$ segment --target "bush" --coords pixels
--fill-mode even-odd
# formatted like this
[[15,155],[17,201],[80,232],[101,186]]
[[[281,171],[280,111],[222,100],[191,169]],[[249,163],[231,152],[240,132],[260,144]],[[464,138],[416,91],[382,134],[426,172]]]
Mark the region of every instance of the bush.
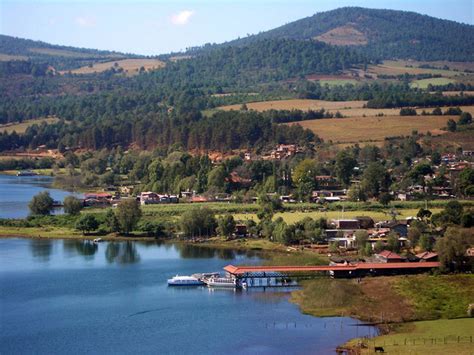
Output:
[[163,224],[159,222],[144,221],[146,222],[142,222],[139,226],[139,230],[145,232],[146,232],[147,236],[152,237],[163,237],[166,235],[165,232],[165,228]]
[[78,215],[83,207],[82,201],[77,198],[73,196],[67,196],[64,200],[64,212],[71,215]]
[[416,116],[417,114],[416,110],[412,108],[402,108],[400,111],[400,116]]
[[190,237],[194,237],[198,236],[200,237],[205,236],[209,237],[215,234],[217,224],[214,212],[208,208],[204,207],[205,208],[194,208],[187,211],[182,215],[180,223],[182,230],[186,236]]
[[120,227],[120,231],[127,235],[134,229],[140,219],[142,214],[139,202],[134,199],[132,200],[127,200],[123,201],[118,205],[117,209],[116,214]]
[[76,223],[76,229],[80,230],[84,234],[85,234],[97,229],[99,227],[99,223],[93,214],[84,214]]
[[53,209],[53,205],[54,201],[51,197],[49,193],[50,192],[44,191],[34,196],[29,204],[29,208],[32,214],[37,215],[49,215]]

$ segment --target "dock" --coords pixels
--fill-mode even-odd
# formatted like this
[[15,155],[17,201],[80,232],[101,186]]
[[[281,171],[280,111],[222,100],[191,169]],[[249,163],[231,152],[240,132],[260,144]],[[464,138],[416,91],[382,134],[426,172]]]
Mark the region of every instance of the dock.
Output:
[[298,280],[327,276],[339,278],[357,278],[367,276],[400,275],[407,274],[415,274],[429,271],[439,267],[439,262],[399,262],[395,263],[359,263],[343,265],[300,266],[241,266],[227,265],[224,269],[229,277],[237,278],[239,284],[245,283],[250,286],[261,286],[265,287],[276,286],[289,286],[296,285]]

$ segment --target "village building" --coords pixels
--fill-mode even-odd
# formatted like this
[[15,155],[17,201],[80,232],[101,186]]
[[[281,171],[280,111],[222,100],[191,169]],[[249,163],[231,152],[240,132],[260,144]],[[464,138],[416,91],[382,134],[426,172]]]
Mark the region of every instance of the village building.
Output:
[[97,193],[85,193],[84,196],[84,205],[87,206],[91,206],[98,207],[110,205],[112,201],[113,197],[113,195],[107,192],[101,192]]
[[433,252],[426,251],[418,254],[416,254],[416,258],[421,262],[425,262],[438,261],[438,254]]
[[406,260],[407,259],[393,252],[386,250],[384,250],[379,253],[375,255],[376,260],[382,263],[394,263],[405,262]]

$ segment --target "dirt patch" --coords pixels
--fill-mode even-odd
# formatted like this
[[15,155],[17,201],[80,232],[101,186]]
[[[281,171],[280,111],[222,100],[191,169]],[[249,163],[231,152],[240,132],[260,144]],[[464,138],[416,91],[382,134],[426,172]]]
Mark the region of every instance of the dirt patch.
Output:
[[315,37],[315,39],[332,45],[346,46],[347,45],[364,45],[368,43],[368,40],[364,33],[361,32],[355,28],[351,25],[345,25],[343,26],[337,27],[319,36]]

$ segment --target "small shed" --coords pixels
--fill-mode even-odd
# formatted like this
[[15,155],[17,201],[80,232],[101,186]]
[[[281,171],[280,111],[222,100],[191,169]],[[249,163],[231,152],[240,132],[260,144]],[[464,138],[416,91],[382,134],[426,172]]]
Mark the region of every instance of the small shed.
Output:
[[403,262],[407,259],[395,253],[388,250],[384,250],[379,253],[374,255],[379,262],[386,263],[396,263]]
[[434,261],[438,261],[438,254],[433,252],[429,252],[428,251],[417,254],[416,255],[420,262],[425,262],[430,261],[428,262]]

